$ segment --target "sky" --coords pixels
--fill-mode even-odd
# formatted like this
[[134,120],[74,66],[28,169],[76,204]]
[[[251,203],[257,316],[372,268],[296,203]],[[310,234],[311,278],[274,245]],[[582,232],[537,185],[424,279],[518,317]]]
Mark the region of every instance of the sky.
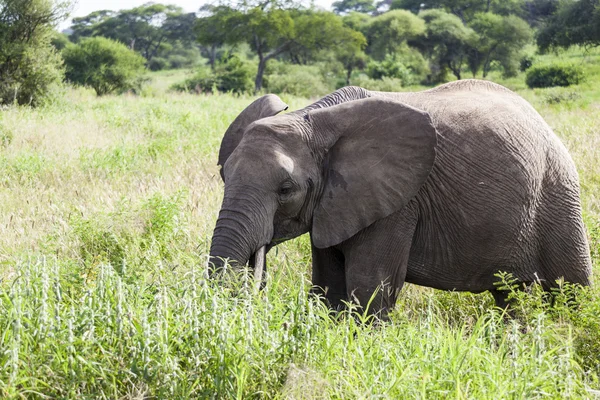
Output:
[[[71,18],[84,16],[89,14],[94,11],[107,9],[112,10],[130,9],[146,3],[151,0],[103,0],[99,1],[93,0],[76,0],[73,11],[70,17],[59,25],[60,30],[68,28],[71,24]],[[209,0],[155,0],[156,3],[169,4],[173,4],[181,7],[188,12],[196,12],[204,4],[210,2]],[[315,0],[316,5],[329,9],[333,0]]]

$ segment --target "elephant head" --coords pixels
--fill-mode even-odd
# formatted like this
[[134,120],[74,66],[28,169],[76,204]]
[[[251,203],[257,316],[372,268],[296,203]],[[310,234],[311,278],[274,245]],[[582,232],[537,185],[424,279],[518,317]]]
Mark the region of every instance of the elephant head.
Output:
[[242,112],[225,133],[219,155],[219,162],[225,186],[224,199],[213,236],[210,253],[212,261],[218,266],[225,257],[243,265],[264,246],[270,247],[310,231],[314,247],[323,248],[334,246],[348,239],[377,220],[385,217],[404,207],[417,193],[429,174],[435,158],[436,132],[427,113],[389,99],[371,97],[322,108],[312,107],[288,114],[274,115],[288,107],[276,96],[268,95],[258,99]]

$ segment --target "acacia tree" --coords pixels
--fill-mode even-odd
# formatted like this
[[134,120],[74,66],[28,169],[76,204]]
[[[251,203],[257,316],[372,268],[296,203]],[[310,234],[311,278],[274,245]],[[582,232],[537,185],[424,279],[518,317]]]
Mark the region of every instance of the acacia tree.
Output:
[[71,41],[78,42],[81,38],[94,36],[98,35],[98,27],[103,22],[115,16],[117,12],[110,10],[99,10],[91,13],[86,16],[73,18],[71,27],[72,33],[70,36]]
[[[308,58],[326,49],[359,48],[365,45],[365,39],[362,34],[344,26],[340,17],[328,12],[309,10],[289,9],[275,2],[268,2],[261,4],[247,6],[232,13],[233,7],[227,8],[216,8],[211,15],[216,18],[222,18],[228,22],[221,27],[219,34],[223,34],[223,43],[246,42],[257,56],[259,61],[255,80],[255,92],[262,90],[264,72],[269,61],[284,54],[303,54]],[[210,28],[219,27],[215,25],[201,23],[197,28],[198,35],[218,37],[217,33],[206,31]]]
[[226,44],[232,44],[241,41],[240,31],[238,24],[242,23],[242,18],[239,11],[225,5],[218,6],[206,5],[199,10],[207,15],[197,19],[194,28],[196,39],[206,50],[211,68],[214,72],[216,66],[217,50]]
[[393,54],[403,47],[409,42],[417,38],[425,32],[425,24],[422,19],[407,11],[403,10],[393,10],[371,19],[366,28],[368,42],[367,53],[371,55],[374,59],[383,60],[389,54]]
[[469,25],[476,34],[471,36],[470,47],[468,51],[468,63],[474,78],[481,68],[484,79],[489,74],[492,61],[497,61],[502,66],[505,76],[514,76],[517,72],[519,57],[524,46],[532,40],[532,31],[527,22],[513,15],[509,16],[502,16],[490,13],[478,13]]
[[426,24],[426,32],[423,38],[420,46],[423,50],[436,65],[439,69],[440,78],[444,73],[444,69],[448,69],[454,74],[457,79],[461,79],[463,68],[467,60],[468,52],[470,48],[469,43],[473,40],[475,33],[472,29],[465,26],[457,16],[445,12],[441,10],[430,10],[420,13]]

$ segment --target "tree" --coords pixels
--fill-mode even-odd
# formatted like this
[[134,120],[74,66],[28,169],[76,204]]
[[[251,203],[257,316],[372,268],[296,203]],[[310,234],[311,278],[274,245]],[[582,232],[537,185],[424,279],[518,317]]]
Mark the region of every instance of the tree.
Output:
[[[324,49],[339,49],[343,47],[358,48],[364,46],[365,40],[362,34],[344,26],[341,18],[332,13],[320,11],[295,9],[288,9],[275,2],[250,5],[236,13],[231,13],[231,9],[217,8],[213,14],[226,13],[228,23],[223,26],[220,32],[224,34],[224,42],[246,42],[257,56],[259,62],[255,79],[255,92],[261,91],[263,83],[263,76],[268,62],[277,57],[287,54],[302,54],[305,59],[314,56]],[[198,35],[215,35],[205,30],[214,25],[208,24],[198,28]]]
[[131,49],[137,51],[150,63],[159,52],[178,42],[183,42],[189,45],[195,41],[195,35],[192,30],[196,22],[196,16],[192,13],[185,14],[181,8],[176,6],[151,3],[147,3],[141,6],[117,12],[106,10],[96,11],[84,17],[73,19],[73,33],[72,38],[75,42],[84,37],[102,36],[116,40],[126,45]]
[[521,53],[524,46],[532,40],[532,32],[527,22],[513,15],[509,16],[502,16],[490,13],[478,13],[469,25],[476,34],[472,36],[468,58],[469,67],[474,77],[481,68],[484,79],[489,73],[492,61],[497,61],[503,68],[505,76],[514,76],[517,72]]
[[418,13],[423,10],[440,9],[459,17],[463,23],[467,23],[473,18],[475,14],[482,12],[491,12],[496,14],[505,15],[513,14],[520,15],[524,13],[524,8],[525,0],[433,0],[429,1],[417,0],[392,0],[391,9],[402,9],[409,10],[414,13]]
[[365,68],[367,64],[368,60],[367,56],[363,51],[358,48],[342,48],[338,51],[336,51],[336,58],[343,66],[346,73],[346,77],[345,79],[346,85],[350,85],[352,83],[350,81],[352,73],[356,68],[360,70]]
[[538,33],[537,38],[538,45],[542,51],[555,48],[568,48],[574,45],[579,45],[587,47],[594,47],[600,45],[600,0],[566,0],[561,2],[555,14],[548,18]]
[[216,66],[217,50],[226,44],[231,44],[242,41],[240,25],[243,21],[243,17],[240,12],[228,6],[223,5],[219,6],[206,5],[200,9],[208,15],[197,19],[194,27],[194,31],[197,41],[202,45],[206,47],[211,68],[214,72]]
[[373,4],[373,0],[342,0],[333,2],[332,6],[335,13],[339,14],[343,14],[351,12],[367,13],[371,13],[375,11],[377,7]]
[[535,27],[539,26],[543,21],[555,13],[557,9],[559,2],[558,0],[526,0],[524,6],[524,18],[530,26]]
[[365,36],[367,33],[367,28],[372,18],[370,15],[364,13],[356,12],[350,12],[350,13],[342,17],[342,21],[344,25],[351,29],[363,33]]
[[133,88],[135,79],[144,71],[144,58],[121,43],[103,37],[83,38],[79,44],[70,44],[63,52],[63,56],[66,66],[66,76],[69,81],[78,84],[92,87],[99,96],[115,92],[121,92]]
[[91,13],[86,16],[82,17],[73,18],[71,27],[72,33],[70,36],[71,41],[78,42],[81,38],[94,36],[100,34],[98,31],[98,27],[105,21],[115,16],[117,13],[111,10],[99,10]]
[[65,18],[70,10],[67,2],[47,0],[0,0],[0,104],[13,103],[37,105],[48,93],[50,86],[61,81],[63,76],[62,63],[60,56],[51,43],[54,36],[53,25]]
[[450,70],[454,74],[457,79],[461,79],[463,67],[467,59],[469,48],[469,44],[473,39],[475,32],[463,24],[459,17],[455,15],[447,13],[441,10],[430,10],[420,13],[426,24],[426,32],[421,44],[421,47],[433,62],[438,69],[438,78],[442,77],[446,68]]
[[367,53],[377,60],[383,60],[387,54],[394,54],[404,45],[410,41],[414,40],[425,32],[425,24],[422,19],[407,11],[403,10],[394,10],[372,18],[367,28],[367,34],[368,42]]

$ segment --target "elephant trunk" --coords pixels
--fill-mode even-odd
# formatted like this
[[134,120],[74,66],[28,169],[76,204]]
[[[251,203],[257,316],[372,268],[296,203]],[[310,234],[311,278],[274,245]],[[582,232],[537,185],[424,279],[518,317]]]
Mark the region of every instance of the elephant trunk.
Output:
[[253,206],[252,198],[240,200],[240,197],[234,195],[230,196],[226,195],[216,225],[212,239],[209,262],[213,264],[213,272],[224,267],[225,260],[229,258],[229,265],[236,267],[242,267],[248,263],[255,271],[255,278],[262,279],[262,274],[266,267],[265,258],[265,246],[272,240],[273,228],[272,218],[269,222],[265,206],[258,207]]

